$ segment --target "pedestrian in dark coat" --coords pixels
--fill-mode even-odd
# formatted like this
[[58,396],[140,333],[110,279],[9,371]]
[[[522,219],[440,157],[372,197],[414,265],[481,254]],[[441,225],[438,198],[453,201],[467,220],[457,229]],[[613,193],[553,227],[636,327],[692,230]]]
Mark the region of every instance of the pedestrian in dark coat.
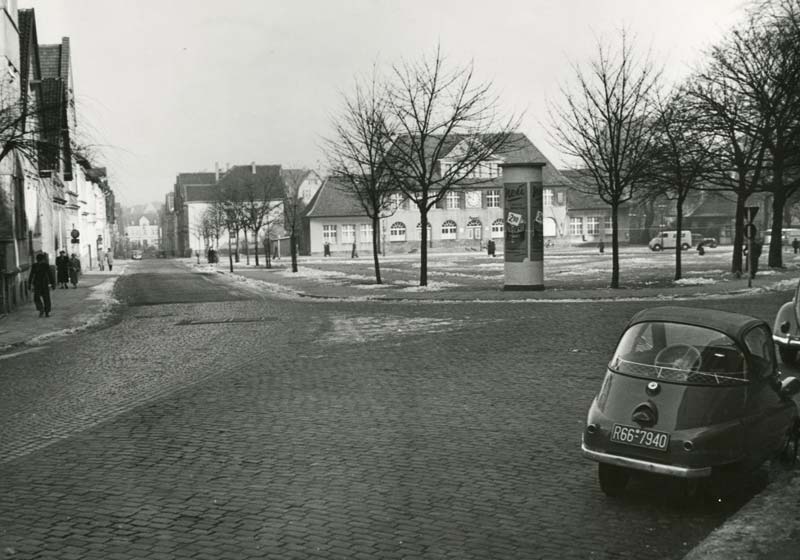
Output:
[[758,270],[758,262],[761,255],[763,246],[762,241],[760,237],[756,237],[752,242],[751,267],[751,278],[755,278],[756,274]]
[[797,254],[799,249],[800,249],[800,241],[798,238],[794,238],[792,242],[792,245],[794,254]]
[[330,257],[331,255],[330,246],[329,242],[326,241],[324,244],[324,256],[326,257]]
[[50,317],[51,305],[50,288],[55,289],[56,280],[44,254],[41,253],[36,256],[36,262],[31,268],[28,280],[29,287],[33,289],[34,293],[34,302],[40,317],[45,316]]
[[69,276],[69,257],[67,257],[66,252],[62,250],[56,259],[57,281],[60,288],[64,289],[68,288]]
[[114,270],[113,269],[114,258],[110,248],[109,247],[106,251],[106,262],[110,271]]
[[495,255],[496,249],[496,245],[494,241],[490,239],[487,243],[487,252],[489,256],[494,257]]
[[81,273],[81,264],[79,259],[76,254],[72,253],[69,262],[69,274],[70,282],[73,286],[73,288],[77,288],[78,279]]

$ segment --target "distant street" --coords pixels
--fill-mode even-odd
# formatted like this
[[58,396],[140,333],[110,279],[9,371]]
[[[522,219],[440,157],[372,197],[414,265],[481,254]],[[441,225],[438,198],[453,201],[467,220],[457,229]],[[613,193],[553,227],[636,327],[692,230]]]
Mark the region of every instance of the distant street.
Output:
[[[692,506],[674,499],[671,486],[655,480],[640,480],[623,500],[606,499],[597,485],[595,465],[579,456],[584,418],[625,320],[649,303],[419,303],[294,301],[275,299],[214,273],[191,273],[174,261],[154,259],[133,263],[117,283],[117,297],[126,304],[117,320],[102,330],[81,333],[0,362],[0,557],[18,559],[287,558],[680,558],[764,484],[758,476],[730,502]],[[757,297],[710,300],[706,306],[754,315],[771,321],[786,294],[774,293]]]

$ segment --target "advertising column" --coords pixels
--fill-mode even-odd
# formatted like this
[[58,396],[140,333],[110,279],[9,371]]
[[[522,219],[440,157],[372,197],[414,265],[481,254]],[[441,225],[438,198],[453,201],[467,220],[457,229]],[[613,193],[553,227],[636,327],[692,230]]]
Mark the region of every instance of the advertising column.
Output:
[[513,164],[502,164],[504,185],[504,228],[505,232],[504,265],[504,290],[543,290],[543,222],[542,173],[543,163],[515,163]]

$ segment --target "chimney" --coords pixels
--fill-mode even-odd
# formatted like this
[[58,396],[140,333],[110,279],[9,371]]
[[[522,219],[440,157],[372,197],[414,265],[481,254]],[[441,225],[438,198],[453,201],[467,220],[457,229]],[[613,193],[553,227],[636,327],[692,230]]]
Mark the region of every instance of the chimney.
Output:
[[220,175],[219,162],[215,162],[215,181],[218,182],[220,177]]
[[251,163],[251,171],[254,176],[256,173],[256,165],[254,161],[252,162]]

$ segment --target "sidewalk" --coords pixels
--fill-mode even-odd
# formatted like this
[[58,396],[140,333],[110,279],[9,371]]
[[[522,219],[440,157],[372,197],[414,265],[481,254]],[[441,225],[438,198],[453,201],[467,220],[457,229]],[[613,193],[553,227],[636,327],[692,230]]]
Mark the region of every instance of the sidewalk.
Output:
[[39,317],[32,300],[6,316],[0,317],[0,352],[19,346],[40,344],[55,337],[79,331],[102,322],[109,313],[114,301],[111,294],[117,278],[124,273],[126,262],[115,263],[114,271],[88,271],[83,273],[76,288],[51,290],[52,308],[50,317]]

